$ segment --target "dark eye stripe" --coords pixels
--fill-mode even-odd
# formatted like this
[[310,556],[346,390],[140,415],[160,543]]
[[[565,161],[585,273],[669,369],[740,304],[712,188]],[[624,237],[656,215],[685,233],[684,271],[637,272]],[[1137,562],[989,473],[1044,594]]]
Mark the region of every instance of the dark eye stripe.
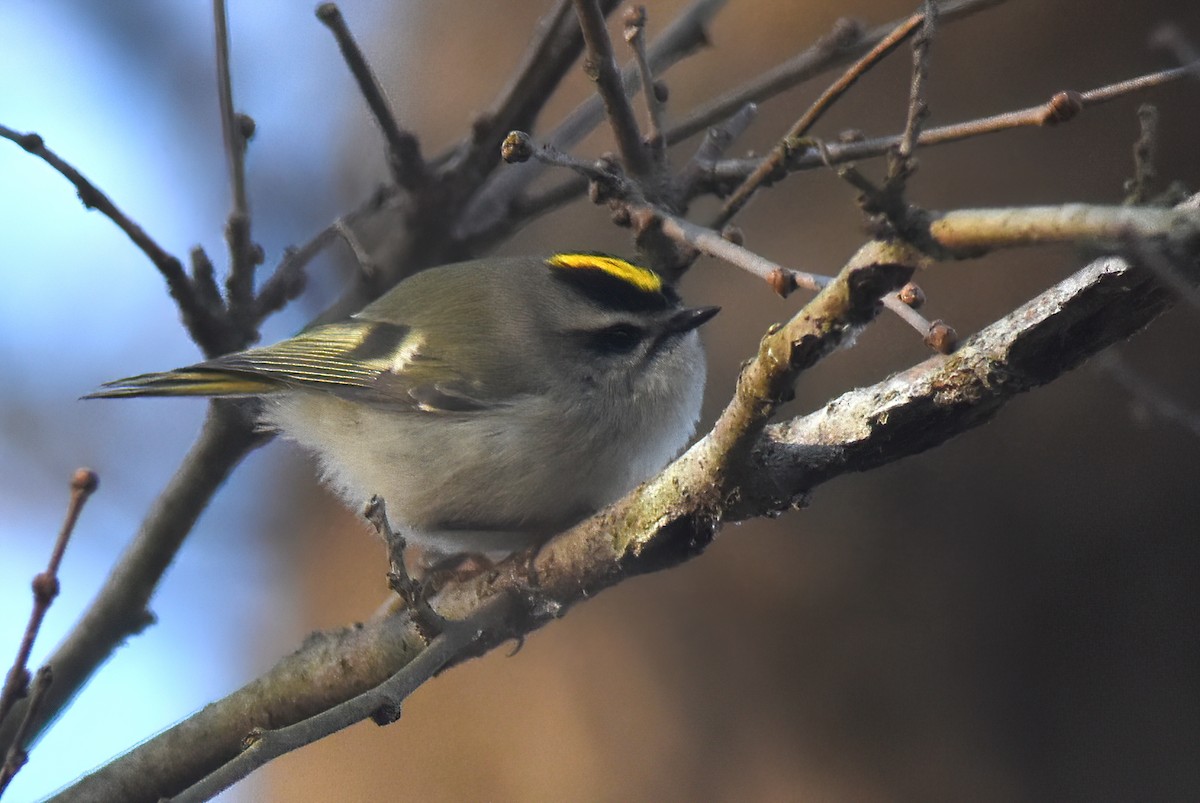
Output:
[[613,355],[626,354],[631,352],[641,344],[645,337],[645,331],[633,325],[622,323],[591,332],[587,336],[588,346],[594,351],[604,354]]

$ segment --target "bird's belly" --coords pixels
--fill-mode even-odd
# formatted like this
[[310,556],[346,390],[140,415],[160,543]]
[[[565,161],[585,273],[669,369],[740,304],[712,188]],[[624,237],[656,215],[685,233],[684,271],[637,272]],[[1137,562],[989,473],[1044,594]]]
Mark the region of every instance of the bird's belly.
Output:
[[541,541],[612,501],[657,471],[683,446],[691,432],[696,410],[673,416],[661,408],[640,417],[629,410],[611,409],[601,416],[584,416],[537,398],[519,406],[462,415],[399,411],[350,403],[329,394],[295,393],[275,399],[264,411],[264,422],[319,455],[324,480],[358,511],[374,494],[384,497],[392,523],[412,539],[444,552],[467,551],[503,552]]

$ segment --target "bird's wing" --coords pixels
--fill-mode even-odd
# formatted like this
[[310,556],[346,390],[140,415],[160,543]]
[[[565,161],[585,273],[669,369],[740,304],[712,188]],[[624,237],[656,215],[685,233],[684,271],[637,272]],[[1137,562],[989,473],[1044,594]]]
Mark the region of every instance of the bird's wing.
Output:
[[86,398],[140,396],[247,396],[268,395],[290,389],[315,390],[362,402],[408,408],[426,412],[465,413],[500,406],[506,400],[486,392],[480,382],[469,382],[432,353],[422,337],[409,326],[355,319],[315,327],[276,344],[237,352],[173,371],[140,375],[108,383]]

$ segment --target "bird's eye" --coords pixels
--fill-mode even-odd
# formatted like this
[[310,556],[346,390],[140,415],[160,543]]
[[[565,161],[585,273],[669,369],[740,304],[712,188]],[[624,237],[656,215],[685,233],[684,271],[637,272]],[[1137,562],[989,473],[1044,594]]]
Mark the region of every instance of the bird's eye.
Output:
[[644,334],[642,330],[635,326],[623,323],[615,324],[593,332],[590,337],[590,344],[594,350],[602,353],[613,354],[626,354],[633,350],[642,339]]

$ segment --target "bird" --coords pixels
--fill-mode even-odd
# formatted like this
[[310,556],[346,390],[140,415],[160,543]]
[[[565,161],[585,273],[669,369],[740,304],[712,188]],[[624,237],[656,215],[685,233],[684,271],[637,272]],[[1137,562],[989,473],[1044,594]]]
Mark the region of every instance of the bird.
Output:
[[697,330],[720,310],[715,306],[685,307],[675,287],[653,270],[615,256],[590,252],[562,252],[544,256],[490,257],[431,268],[408,277],[358,313],[338,322],[315,325],[282,342],[232,353],[173,370],[118,379],[83,398],[121,398],[147,396],[253,397],[260,400],[257,427],[280,434],[315,454],[322,478],[352,509],[361,510],[374,496],[384,499],[391,522],[408,541],[441,556],[471,553],[498,557],[543,542],[624,495],[663,468],[689,442],[698,421],[705,382],[705,357]]

